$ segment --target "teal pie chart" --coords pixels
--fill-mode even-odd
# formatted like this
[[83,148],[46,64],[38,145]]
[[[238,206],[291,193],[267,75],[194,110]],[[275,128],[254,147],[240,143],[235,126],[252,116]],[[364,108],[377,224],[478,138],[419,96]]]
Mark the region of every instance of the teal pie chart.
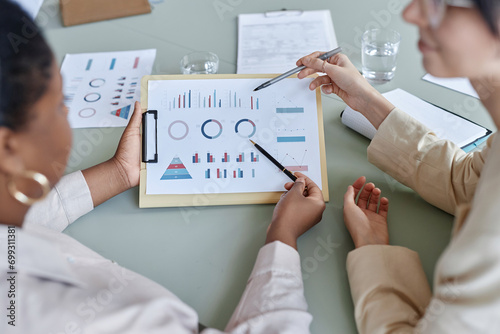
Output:
[[[235,128],[235,132],[240,136],[246,138],[250,138],[254,136],[256,132],[256,127],[255,123],[251,120],[247,119],[241,119],[236,123]],[[240,129],[240,125],[246,126],[245,127],[244,129]],[[250,124],[249,125],[249,126],[245,124],[246,123]]]
[[[201,127],[201,131],[204,137],[208,139],[215,139],[219,137],[222,133],[223,128],[221,123],[218,121],[214,119],[209,119],[204,122]],[[210,124],[214,122],[214,125]],[[218,126],[218,131],[217,129]]]

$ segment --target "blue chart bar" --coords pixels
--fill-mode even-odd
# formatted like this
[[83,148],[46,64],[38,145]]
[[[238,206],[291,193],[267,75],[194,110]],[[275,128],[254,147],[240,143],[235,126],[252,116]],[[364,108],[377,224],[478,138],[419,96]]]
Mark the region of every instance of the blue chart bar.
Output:
[[89,71],[91,67],[93,60],[94,59],[89,59],[86,67],[86,71]]
[[191,108],[191,90],[189,90],[189,103],[188,101],[189,106],[187,107]]
[[238,170],[238,178],[243,178],[243,172],[239,167]]
[[252,169],[252,178],[255,178],[255,169]]
[[304,113],[304,108],[276,108],[276,113]]
[[209,179],[210,177],[210,169],[207,169],[205,172],[205,178]]
[[113,58],[110,65],[110,70],[113,70],[116,62],[116,58]]
[[259,109],[259,100],[257,97],[256,105],[256,109]]
[[219,100],[219,107],[221,107],[221,100]]
[[305,136],[292,136],[288,137],[277,137],[277,142],[305,142],[306,140]]
[[224,178],[227,178],[227,171],[228,170],[224,169]]

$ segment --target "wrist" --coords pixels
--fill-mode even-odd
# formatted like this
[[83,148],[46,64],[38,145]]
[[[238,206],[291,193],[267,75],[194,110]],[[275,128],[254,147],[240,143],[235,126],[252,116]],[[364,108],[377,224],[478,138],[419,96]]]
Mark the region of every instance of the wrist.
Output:
[[370,95],[368,107],[364,110],[362,114],[367,118],[374,127],[378,130],[380,125],[395,107],[391,102],[390,102],[377,91],[374,89],[369,93]]
[[110,164],[109,165],[110,170],[112,170],[112,175],[116,178],[114,182],[115,186],[119,193],[123,192],[133,187],[131,186],[126,172],[119,160],[114,156],[109,160],[104,163]]
[[275,241],[279,241],[292,247],[297,250],[297,237],[294,236],[289,230],[282,228],[276,228],[272,222],[271,225],[267,233],[265,245],[271,243]]

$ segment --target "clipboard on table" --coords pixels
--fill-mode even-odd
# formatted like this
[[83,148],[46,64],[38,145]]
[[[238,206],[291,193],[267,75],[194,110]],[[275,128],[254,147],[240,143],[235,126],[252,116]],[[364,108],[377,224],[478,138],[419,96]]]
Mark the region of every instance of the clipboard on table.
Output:
[[[310,164],[295,163],[295,171],[302,171],[314,180],[313,175],[322,181],[315,180],[322,189],[325,201],[329,201],[323,117],[320,91],[308,92],[308,103],[302,109],[293,104],[299,98],[294,92],[290,98],[283,93],[277,95],[271,103],[271,89],[267,88],[269,95],[258,95],[250,89],[239,90],[240,86],[259,84],[276,75],[231,75],[156,75],[143,77],[141,84],[141,109],[143,114],[139,204],[140,208],[228,205],[277,203],[284,190],[283,184],[290,181],[273,165],[264,156],[260,157],[257,151],[223,151],[226,144],[244,146],[251,138],[259,142],[272,154],[277,154],[284,163],[303,160]],[[275,119],[280,122],[288,122],[287,126],[272,127],[280,134],[274,134],[270,143],[264,142],[264,133],[269,133],[268,119]],[[296,77],[288,84],[296,90],[306,88],[309,83],[305,80],[299,81]],[[270,191],[252,191],[252,187],[271,187],[271,182],[279,182],[280,186]],[[304,152],[293,157],[279,152],[282,147]],[[300,133],[307,122],[304,117],[310,119],[311,129],[306,133]],[[233,191],[239,184],[246,187],[244,192]],[[277,88],[282,89],[288,85],[286,78],[280,88],[276,83]],[[269,150],[273,145],[279,147],[275,151]],[[200,145],[205,145],[206,150],[196,148]],[[311,161],[318,161],[313,166]]]

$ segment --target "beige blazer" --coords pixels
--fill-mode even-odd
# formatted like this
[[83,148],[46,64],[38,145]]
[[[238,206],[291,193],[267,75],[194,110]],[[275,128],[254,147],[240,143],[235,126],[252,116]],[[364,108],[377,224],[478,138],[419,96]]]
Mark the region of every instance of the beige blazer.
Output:
[[365,246],[350,252],[347,261],[347,268],[355,310],[357,326],[360,333],[500,333],[500,137],[495,135],[490,137],[483,151],[467,154],[451,142],[438,139],[429,129],[400,110],[394,109],[382,124],[368,149],[369,161],[402,183],[414,189],[428,202],[456,216],[452,240],[440,258],[435,269],[434,290],[432,294],[421,265],[418,254],[404,247],[390,246]]

